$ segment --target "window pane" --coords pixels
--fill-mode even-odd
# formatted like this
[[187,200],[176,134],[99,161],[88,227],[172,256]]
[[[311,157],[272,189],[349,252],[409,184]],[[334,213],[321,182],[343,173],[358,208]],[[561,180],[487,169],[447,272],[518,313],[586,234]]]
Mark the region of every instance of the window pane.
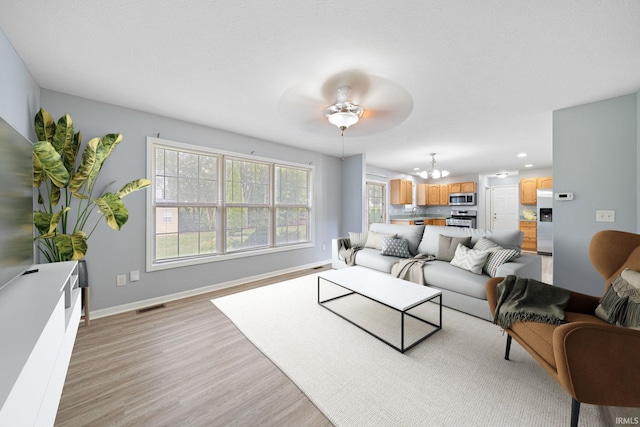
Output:
[[305,170],[280,166],[276,166],[275,171],[275,190],[276,204],[301,205],[307,206],[309,202],[308,194],[309,182],[309,172]]
[[269,208],[230,207],[226,209],[226,242],[227,250],[230,251],[261,247],[267,246],[269,242]]
[[269,174],[269,165],[265,164],[245,161],[234,159],[227,159],[225,164],[226,166],[226,202],[237,204],[268,204],[270,191]]
[[309,241],[308,224],[308,208],[276,208],[276,244],[296,243]]

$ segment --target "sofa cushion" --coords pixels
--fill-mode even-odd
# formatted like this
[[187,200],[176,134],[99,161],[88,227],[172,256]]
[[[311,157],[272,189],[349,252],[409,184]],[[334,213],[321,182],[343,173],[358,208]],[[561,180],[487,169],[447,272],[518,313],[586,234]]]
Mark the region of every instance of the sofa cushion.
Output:
[[453,259],[457,247],[459,243],[463,245],[468,247],[471,239],[470,236],[466,237],[458,237],[446,236],[441,234],[439,237],[439,242],[438,249],[436,253],[436,259],[449,262]]
[[349,232],[349,236],[351,247],[356,248],[362,248],[365,246],[367,239],[368,235],[367,231],[363,233]]
[[490,252],[471,249],[459,243],[456,249],[455,254],[450,263],[455,266],[479,275],[482,274],[482,269]]
[[381,250],[381,255],[388,256],[392,256],[404,258],[410,258],[411,256],[408,249],[408,242],[406,239],[386,237],[382,239]]
[[447,262],[435,260],[435,261],[426,262],[423,268],[426,283],[428,285],[458,293],[483,300],[487,300],[486,293],[486,286],[487,276],[472,273],[454,266]]
[[381,233],[370,231],[368,233],[366,242],[364,246],[366,248],[381,250],[382,248],[382,239],[386,237],[390,237],[395,238],[396,236],[395,234],[385,233]]
[[424,231],[423,235],[418,247],[418,252],[434,256],[437,252],[440,234],[456,237],[471,237],[471,242],[470,246],[474,246],[482,236],[487,238],[506,249],[520,249],[523,237],[523,233],[518,230],[497,230],[493,231],[489,230],[465,228],[459,227],[426,225]]
[[[520,337],[539,355],[548,363],[555,368],[557,368],[553,351],[553,333],[555,329],[562,325],[555,325],[538,322],[517,322],[512,324],[510,329],[516,333]],[[567,322],[584,322],[605,324],[607,323],[592,315],[572,312],[565,312],[565,318]]]
[[404,258],[389,256],[382,256],[379,250],[368,248],[363,248],[358,251],[356,255],[356,264],[359,266],[365,267],[391,274],[390,273],[393,265]]
[[418,252],[418,246],[421,240],[425,226],[423,225],[409,225],[397,224],[373,223],[370,227],[370,231],[381,233],[394,234],[399,238],[402,238],[408,240],[408,246],[411,256],[415,256]]

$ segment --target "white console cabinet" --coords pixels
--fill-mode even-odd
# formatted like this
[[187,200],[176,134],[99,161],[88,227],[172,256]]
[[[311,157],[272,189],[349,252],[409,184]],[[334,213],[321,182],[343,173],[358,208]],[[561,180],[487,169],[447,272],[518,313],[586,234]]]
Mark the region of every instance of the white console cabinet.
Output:
[[81,315],[81,302],[76,260],[59,263],[33,265],[39,271],[17,278],[0,290],[0,401],[0,426],[52,426],[54,423]]

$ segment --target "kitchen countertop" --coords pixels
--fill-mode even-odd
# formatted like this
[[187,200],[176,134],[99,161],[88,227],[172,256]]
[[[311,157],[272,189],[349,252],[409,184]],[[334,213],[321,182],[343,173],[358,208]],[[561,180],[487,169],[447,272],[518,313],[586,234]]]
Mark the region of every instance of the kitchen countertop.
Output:
[[406,216],[396,216],[390,217],[390,220],[399,221],[409,221],[422,220],[441,219],[445,219],[450,218],[450,216],[438,215],[423,215],[414,217]]

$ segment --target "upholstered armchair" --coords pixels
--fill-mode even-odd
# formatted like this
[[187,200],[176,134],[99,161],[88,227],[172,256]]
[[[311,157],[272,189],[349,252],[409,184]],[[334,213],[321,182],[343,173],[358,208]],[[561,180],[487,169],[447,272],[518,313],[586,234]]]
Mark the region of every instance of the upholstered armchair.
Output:
[[[640,330],[610,324],[594,315],[601,298],[572,292],[565,313],[567,323],[558,326],[546,323],[528,322],[513,323],[507,330],[507,342],[505,359],[509,360],[509,351],[512,339],[516,340],[564,389],[572,397],[571,414],[571,426],[577,426],[581,403],[609,406],[628,407],[640,407]],[[605,280],[605,290],[625,268],[640,272],[640,235],[621,231],[605,230],[595,234],[590,242],[589,253],[591,263]],[[491,314],[495,312],[497,301],[496,287],[504,278],[493,278],[487,282],[486,288]],[[562,287],[560,283],[553,284]]]

